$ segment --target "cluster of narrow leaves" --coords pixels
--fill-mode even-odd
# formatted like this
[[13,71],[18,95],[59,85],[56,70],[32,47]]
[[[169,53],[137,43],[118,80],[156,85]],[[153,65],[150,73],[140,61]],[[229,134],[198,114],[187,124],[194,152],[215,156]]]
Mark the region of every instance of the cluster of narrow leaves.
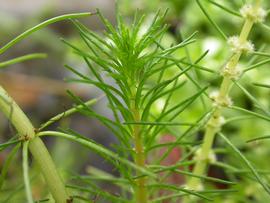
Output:
[[[162,198],[165,200],[170,198],[184,195],[188,193],[206,198],[204,195],[184,189],[184,186],[177,187],[168,183],[161,181],[165,178],[157,178],[157,174],[164,174],[165,177],[173,173],[183,173],[179,169],[180,165],[185,165],[185,160],[188,161],[188,156],[184,157],[179,163],[178,159],[173,165],[167,166],[162,166],[162,161],[170,156],[171,151],[178,145],[185,144],[195,144],[191,143],[180,142],[182,138],[200,128],[204,124],[207,113],[201,118],[202,122],[197,124],[185,122],[174,122],[175,118],[178,116],[199,97],[204,94],[207,87],[201,88],[199,84],[193,79],[188,71],[194,66],[186,61],[186,57],[178,58],[174,57],[175,52],[191,43],[196,42],[193,38],[195,33],[183,41],[179,44],[166,47],[162,46],[162,39],[167,30],[168,26],[164,24],[164,17],[166,13],[162,15],[158,12],[153,18],[151,23],[145,29],[145,16],[140,16],[137,12],[131,27],[125,23],[120,15],[117,16],[117,24],[116,28],[98,11],[97,13],[105,26],[106,30],[103,36],[98,35],[77,21],[73,21],[87,49],[83,49],[66,41],[63,41],[72,48],[75,53],[82,57],[89,69],[89,75],[81,73],[75,68],[67,65],[66,67],[74,73],[77,77],[68,81],[90,84],[95,86],[102,90],[106,96],[110,107],[114,116],[114,121],[95,112],[90,108],[85,105],[79,111],[85,115],[96,118],[113,132],[118,139],[119,144],[116,148],[117,154],[121,159],[134,160],[134,150],[133,125],[141,125],[141,135],[146,156],[150,154],[153,156],[152,151],[165,147],[165,151],[161,157],[152,158],[147,159],[148,165],[147,167],[148,175],[143,172],[145,176],[151,176],[147,186],[151,191],[150,197],[159,197],[159,190],[168,190],[174,193]],[[124,166],[118,163],[119,159],[116,161],[110,160],[119,171],[124,181],[119,184],[122,190],[121,199],[129,196],[134,192],[127,186],[135,183],[134,167],[129,164]],[[173,94],[187,83],[181,76],[191,79],[192,83],[196,86],[198,91],[188,97],[177,103],[170,103]],[[158,143],[158,136],[165,132],[170,131],[170,126],[189,126],[188,130],[181,136],[178,136],[176,140],[164,144]],[[160,110],[158,114],[153,114],[154,103],[161,98],[165,99],[165,103]],[[141,114],[140,121],[135,121],[132,110],[132,101]],[[84,104],[77,96],[71,95],[80,106]],[[169,69],[174,69],[174,75],[164,77]],[[196,61],[198,62],[208,53],[206,52]],[[186,172],[185,175],[193,175]],[[96,150],[105,156],[101,151]],[[157,202],[162,200],[156,199]]]

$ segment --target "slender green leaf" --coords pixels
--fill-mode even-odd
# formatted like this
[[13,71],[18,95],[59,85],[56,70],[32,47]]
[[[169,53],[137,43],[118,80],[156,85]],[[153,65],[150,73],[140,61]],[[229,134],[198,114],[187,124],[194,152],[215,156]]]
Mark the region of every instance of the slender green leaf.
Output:
[[270,116],[270,113],[267,108],[263,105],[253,96],[238,82],[236,81],[233,82],[237,85],[235,86],[237,86],[243,91],[245,95],[253,101],[263,112],[269,116]]
[[212,0],[208,0],[210,3],[216,6],[229,13],[235,16],[243,18],[242,17],[240,13],[236,11],[226,7]]
[[251,139],[245,142],[248,142],[246,143],[257,141],[259,140],[270,139],[270,135],[265,135],[267,136],[263,136]]
[[266,84],[256,83],[252,83],[256,86],[267,88],[270,88],[270,85]]
[[5,179],[8,173],[9,168],[11,163],[18,151],[21,145],[19,144],[17,144],[7,156],[6,161],[5,160],[3,167],[2,165],[0,180],[0,190],[2,189]]
[[266,64],[270,62],[270,59],[266,59],[266,60],[260,62],[250,66],[243,70],[243,72],[246,72],[259,67]]
[[[46,122],[40,125],[40,126],[39,130],[43,130],[45,128],[58,121],[75,113],[79,111],[78,110],[83,108],[83,105],[78,105],[74,107],[69,109],[62,113],[58,114],[55,116],[51,118]],[[91,106],[95,104],[101,99],[105,96],[101,96],[101,97],[89,100],[84,103],[87,106]]]
[[1,62],[0,63],[0,67],[1,69],[11,65],[15,65],[14,64],[23,62],[28,60],[37,59],[42,59],[47,57],[47,55],[42,53],[35,53],[33,54],[29,54],[15,58],[12,59],[7,61]]
[[45,21],[27,30],[9,42],[0,49],[0,54],[4,53],[7,50],[31,34],[53,23],[64,20],[68,19],[84,17],[89,16],[94,14],[87,12],[85,13],[65,14],[65,15],[58,16]]
[[262,119],[269,122],[270,120],[270,118],[264,115],[251,111],[235,106],[233,106],[229,108],[240,111],[254,116],[258,118]]
[[138,166],[128,160],[122,158],[118,155],[102,146],[95,143],[89,140],[84,139],[71,135],[64,133],[52,131],[45,131],[38,133],[37,136],[56,136],[65,138],[79,143],[85,146],[86,147],[91,149],[104,155],[112,158],[116,160],[141,172],[144,174],[148,175],[151,177],[155,177],[155,174],[144,168]]
[[188,194],[199,197],[206,200],[211,201],[211,199],[210,199],[204,195],[200,194],[199,192],[195,192],[191,190],[186,189],[182,187],[172,185],[168,184],[158,183],[160,184],[151,184],[147,187],[154,188],[154,187],[157,188],[176,191],[181,191]]
[[27,141],[23,143],[23,151],[22,155],[23,161],[23,174],[25,190],[26,194],[27,200],[28,203],[34,203],[32,194],[30,180],[29,176],[28,163],[28,147],[29,141]]
[[214,22],[208,13],[208,10],[207,12],[201,3],[200,0],[196,0],[197,3],[202,11],[205,15],[209,21],[213,26],[219,33],[223,38],[223,39],[227,40],[227,36],[226,35],[222,30],[217,24],[217,23]]
[[268,194],[270,194],[270,190],[268,186],[260,176],[257,171],[250,162],[234,145],[226,136],[221,133],[218,133],[219,135],[228,145],[242,160],[247,166],[253,174],[257,180],[265,190]]
[[20,140],[13,140],[13,139],[5,143],[1,143],[0,146],[0,151],[1,151],[8,147],[18,143],[22,141]]

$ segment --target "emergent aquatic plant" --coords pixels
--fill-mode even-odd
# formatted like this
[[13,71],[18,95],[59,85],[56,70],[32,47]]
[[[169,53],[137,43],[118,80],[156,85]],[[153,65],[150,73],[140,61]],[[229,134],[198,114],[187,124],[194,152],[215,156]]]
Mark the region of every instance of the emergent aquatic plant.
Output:
[[[208,201],[223,202],[225,197],[236,197],[231,202],[248,202],[250,197],[241,193],[238,185],[246,183],[245,178],[258,182],[266,192],[270,193],[266,178],[262,176],[263,170],[257,170],[253,165],[224,133],[224,125],[233,121],[246,119],[247,115],[233,116],[224,119],[225,110],[238,111],[269,122],[270,112],[239,82],[244,73],[269,62],[269,59],[254,64],[254,57],[270,57],[270,55],[261,51],[255,51],[254,45],[247,39],[255,23],[269,29],[263,22],[267,14],[259,0],[243,6],[240,13],[211,0],[205,1],[245,21],[239,36],[228,37],[213,19],[200,0],[195,1],[213,26],[230,47],[230,56],[225,60],[220,62],[221,72],[198,64],[208,55],[208,49],[192,60],[189,46],[196,46],[195,37],[199,32],[189,33],[189,37],[183,38],[181,32],[178,36],[179,43],[168,43],[168,30],[170,26],[166,24],[167,10],[163,13],[159,11],[152,17],[142,15],[137,11],[132,23],[127,23],[118,11],[116,15],[116,26],[110,23],[98,10],[96,14],[106,28],[103,34],[97,34],[76,20],[72,20],[80,36],[82,43],[77,44],[67,40],[62,41],[86,64],[87,72],[81,72],[75,67],[66,64],[67,69],[75,74],[74,78],[67,78],[68,82],[81,83],[99,88],[107,98],[108,106],[113,115],[112,120],[96,112],[91,107],[98,99],[85,102],[70,90],[68,93],[75,103],[74,107],[54,117],[35,129],[15,101],[8,96],[4,89],[0,88],[1,97],[0,108],[16,128],[19,134],[6,143],[1,144],[1,150],[9,146],[17,144],[10,153],[11,158],[19,147],[19,143],[23,143],[23,173],[27,202],[33,202],[28,171],[28,147],[38,163],[55,201],[59,203],[68,202],[132,202],[136,203],[173,202],[204,202]],[[52,136],[61,137],[76,142],[98,154],[113,165],[117,173],[110,173],[90,166],[89,175],[78,175],[74,172],[64,184],[58,174],[47,150],[41,140],[41,136]],[[44,131],[49,125],[78,111],[86,117],[97,119],[117,137],[117,143],[112,150],[69,128],[56,131]],[[234,106],[229,94],[233,85],[241,90],[248,99],[254,103],[259,112]],[[45,22],[27,31],[0,49],[1,54],[29,34],[55,21],[84,16],[90,14],[76,14],[56,18]],[[206,73],[223,79],[218,90],[208,94],[209,85],[201,82],[200,77]],[[248,168],[233,166],[230,162],[222,163],[219,159],[219,153],[229,154],[229,148],[238,156],[237,162],[243,162]],[[0,63],[0,67],[30,59],[44,57],[44,54],[33,54]],[[208,176],[207,169],[209,165],[218,166],[227,176],[222,179],[214,176]],[[243,70],[239,70],[240,57],[251,54],[250,65]],[[100,186],[100,182],[110,183],[118,190],[117,194],[105,190]],[[213,148],[214,140],[217,133],[221,139],[220,148]],[[2,171],[1,187],[7,171],[7,164]],[[196,117],[192,116],[192,123],[187,119],[194,110]],[[267,139],[269,135],[248,141]],[[270,86],[256,82],[257,86],[269,87]],[[202,142],[196,138],[203,132]],[[225,189],[219,189],[220,184]],[[241,176],[242,172],[248,176]]]

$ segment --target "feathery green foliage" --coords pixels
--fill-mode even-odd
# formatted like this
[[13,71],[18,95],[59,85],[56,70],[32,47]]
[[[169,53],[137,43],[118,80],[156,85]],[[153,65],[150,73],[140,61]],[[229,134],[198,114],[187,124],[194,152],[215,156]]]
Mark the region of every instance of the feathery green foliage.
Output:
[[[98,9],[96,13],[105,30],[101,33],[96,33],[74,18],[87,16],[91,13],[69,14],[50,19],[26,31],[0,49],[1,54],[32,33],[50,24],[61,20],[70,19],[77,31],[81,41],[75,43],[70,40],[62,40],[73,53],[78,56],[86,70],[79,69],[76,65],[65,65],[66,69],[74,74],[66,82],[79,83],[95,87],[102,91],[102,96],[85,102],[74,91],[66,91],[74,103],[73,107],[53,117],[39,126],[35,131],[28,119],[3,89],[0,100],[1,109],[18,129],[18,134],[6,142],[0,144],[0,151],[13,147],[8,155],[1,171],[0,188],[3,188],[10,166],[22,143],[22,155],[23,183],[10,193],[22,193],[28,202],[49,202],[53,201],[50,196],[34,201],[31,189],[32,179],[28,161],[28,148],[37,159],[53,197],[57,203],[70,202],[123,202],[146,203],[158,202],[163,203],[180,201],[185,203],[198,202],[250,202],[252,197],[257,202],[265,202],[269,200],[269,172],[267,163],[260,167],[254,154],[260,153],[265,157],[267,150],[259,151],[257,145],[267,144],[268,134],[259,135],[269,125],[270,114],[267,102],[259,97],[253,88],[260,92],[269,90],[267,82],[257,80],[250,84],[250,74],[261,71],[270,61],[266,46],[261,45],[258,51],[252,50],[248,53],[244,53],[243,43],[248,42],[247,37],[254,23],[251,14],[247,17],[235,9],[248,1],[238,1],[220,2],[213,0],[186,1],[186,6],[195,7],[201,11],[208,23],[202,26],[208,26],[217,32],[220,38],[219,42],[225,48],[219,53],[211,53],[212,50],[203,50],[200,32],[182,29],[182,24],[174,28],[171,24],[170,11],[159,10],[153,15],[143,15],[137,10],[131,22],[121,15],[121,11],[116,11],[116,25],[112,24]],[[46,149],[42,144],[34,147],[32,143],[39,142],[44,136],[52,136],[71,141],[99,155],[101,159],[111,164],[114,170],[110,172],[90,166],[87,171],[88,174],[80,175],[70,168],[64,185],[59,177]],[[118,143],[109,148],[105,147],[93,139],[74,130],[70,126],[44,131],[49,126],[78,112],[87,117],[96,119],[116,137]],[[224,41],[233,39],[227,36],[234,33],[234,29],[228,30],[227,26],[233,22],[242,22],[244,17],[245,22],[238,41],[233,41],[231,52],[227,53]],[[32,59],[45,58],[47,55],[38,53],[26,55],[9,60],[0,63],[0,68],[5,68],[13,64]],[[105,99],[113,116],[108,117],[95,111],[93,106],[101,99]],[[242,72],[237,75],[225,75],[224,66],[236,70],[239,65],[243,66]],[[257,130],[255,138],[246,135],[253,124]],[[218,99],[209,93],[212,88],[220,88]],[[224,26],[219,25],[223,16],[235,17],[235,21],[224,20]],[[8,192],[4,199],[5,202],[12,201],[12,195]],[[257,29],[270,28],[263,21]],[[106,190],[104,186],[111,185],[117,192]],[[20,132],[30,126],[30,135]],[[172,0],[167,0],[172,4],[177,5],[182,3]],[[254,5],[258,7],[262,1],[254,0]],[[232,98],[236,102],[232,104],[229,95],[230,89]],[[71,150],[79,160],[80,157],[76,151]],[[221,174],[212,176],[212,170]],[[48,172],[44,160],[50,165]],[[170,141],[162,142],[167,135]],[[223,70],[215,70],[216,65]],[[59,186],[56,190],[53,183]],[[218,86],[221,77],[223,81]],[[247,107],[242,100],[249,104]],[[122,6],[118,3],[118,10]],[[226,117],[224,123],[222,115]],[[216,16],[220,12],[222,16]],[[238,126],[238,122],[244,123]],[[197,49],[201,49],[199,54]]]

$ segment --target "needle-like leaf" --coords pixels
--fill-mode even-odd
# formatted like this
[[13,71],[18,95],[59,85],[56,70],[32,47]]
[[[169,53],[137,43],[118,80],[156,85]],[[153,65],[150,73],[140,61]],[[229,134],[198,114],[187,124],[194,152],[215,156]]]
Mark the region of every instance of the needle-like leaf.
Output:
[[235,147],[231,141],[224,135],[222,133],[218,133],[219,135],[228,145],[242,160],[248,167],[251,171],[257,180],[262,186],[268,194],[270,194],[270,190],[268,186],[265,182],[260,176],[257,171],[246,157],[242,154],[240,150]]

